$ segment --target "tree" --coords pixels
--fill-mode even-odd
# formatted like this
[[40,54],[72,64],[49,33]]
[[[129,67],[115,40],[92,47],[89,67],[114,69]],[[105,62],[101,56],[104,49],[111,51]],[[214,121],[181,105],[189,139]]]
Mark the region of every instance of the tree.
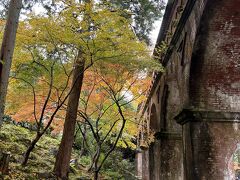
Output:
[[[56,116],[67,99],[69,94],[74,90],[70,88],[68,92],[67,91],[71,73],[67,69],[67,64],[64,65],[62,61],[58,56],[63,56],[65,52],[63,52],[56,47],[54,49],[46,51],[38,45],[36,49],[34,46],[32,50],[29,46],[28,48],[32,55],[32,62],[28,63],[21,64],[15,72],[12,78],[23,81],[26,84],[32,89],[33,99],[33,114],[35,122],[36,128],[36,137],[32,141],[30,145],[26,151],[24,155],[24,160],[21,164],[25,166],[27,164],[30,154],[39,140],[46,132],[51,125]],[[61,79],[66,79],[65,84],[62,89],[56,82],[58,73],[61,73]],[[41,96],[42,92],[44,92],[45,96]],[[65,74],[66,77],[62,76]],[[73,85],[75,82],[73,80]],[[39,108],[37,108],[37,103]],[[26,72],[22,72],[25,70]]]
[[68,174],[69,168],[69,163],[71,155],[73,142],[74,140],[74,134],[77,115],[76,113],[78,108],[79,100],[81,89],[83,82],[84,71],[85,65],[85,61],[82,56],[82,53],[79,49],[79,54],[73,70],[73,79],[72,90],[70,94],[69,93],[68,105],[67,107],[65,120],[63,134],[61,142],[58,153],[56,159],[54,170],[57,176],[60,177],[64,177],[65,174]]
[[159,20],[162,15],[162,11],[164,8],[164,1],[162,0],[100,0],[104,3],[108,5],[110,9],[114,10],[119,9],[122,11],[122,16],[133,19],[131,25],[136,35],[139,39],[141,41],[145,41],[148,45],[151,44],[149,36],[152,29],[153,29],[153,25],[156,20]]
[[0,8],[0,18],[2,19],[6,19],[7,14],[7,10],[9,6],[9,0],[5,0],[7,1],[2,2]]
[[[136,67],[135,62],[140,60],[142,56],[147,51],[144,51],[140,54],[136,54],[135,58],[133,53],[140,52],[138,48],[143,48],[142,44],[136,40],[135,36],[129,27],[129,20],[119,14],[119,12],[113,12],[108,9],[106,9],[102,6],[94,5],[92,1],[87,1],[83,3],[83,12],[79,11],[79,3],[72,3],[66,13],[72,13],[68,16],[68,20],[74,22],[71,28],[73,29],[75,34],[82,34],[84,31],[87,35],[84,39],[84,41],[88,42],[87,50],[90,51],[89,56],[86,56],[84,53],[83,61],[88,58],[92,63],[99,60],[110,61],[117,61],[117,63],[121,63],[125,64],[131,61],[131,67]],[[69,167],[69,163],[71,156],[71,148],[73,144],[75,127],[77,114],[77,110],[78,102],[70,101],[73,98],[69,98],[69,102],[76,104],[67,108],[67,115],[65,121],[63,135],[57,157],[54,170],[57,176],[61,178],[67,178]],[[73,94],[75,101],[79,100],[75,98],[80,96],[81,90],[81,86],[84,82],[79,82],[78,89],[79,87],[79,92],[75,91],[75,95]],[[79,26],[79,19],[83,18],[82,25]],[[126,28],[124,34],[122,31],[123,26]],[[78,16],[83,14],[80,18]],[[140,67],[139,65],[136,66]]]
[[[43,126],[39,123],[40,127],[35,138],[25,155],[26,160],[37,142],[50,126],[54,120],[56,115],[56,110],[46,111],[51,108],[51,103],[53,103],[54,107],[60,109],[68,97],[74,84],[73,76],[66,76],[73,82],[71,87],[68,80],[60,78],[56,81],[55,76],[62,77],[59,75],[65,74],[64,66],[66,66],[70,72],[74,72],[70,68],[76,59],[80,59],[84,57],[85,63],[84,71],[94,64],[102,69],[106,68],[103,62],[108,63],[122,64],[128,69],[135,69],[139,68],[143,69],[150,66],[155,65],[156,69],[160,67],[157,63],[150,61],[149,53],[144,43],[137,41],[135,35],[129,27],[129,20],[122,16],[117,12],[113,12],[100,6],[96,6],[93,12],[89,9],[77,3],[70,3],[58,14],[54,14],[47,17],[35,17],[33,16],[26,21],[22,23],[22,28],[19,34],[19,42],[22,46],[19,51],[20,58],[14,57],[18,60],[13,68],[13,75],[19,66],[19,72],[23,73],[30,72],[23,79],[28,78],[28,82],[37,86],[41,90],[40,86],[45,88],[41,95],[42,103],[40,103],[39,114],[37,120],[41,123],[47,112],[52,113],[49,116],[49,121]],[[54,67],[63,67],[63,72],[49,74],[52,68],[53,62],[55,62]],[[31,60],[29,61],[27,66],[25,60],[26,58],[24,49],[29,50],[29,46],[31,51],[27,53]],[[83,11],[89,11],[91,18],[83,20]],[[56,83],[62,83],[67,85],[65,89],[60,87],[56,88]],[[36,66],[31,66],[32,64],[37,65],[42,69],[39,74],[35,72]],[[42,79],[42,70],[48,75]],[[83,73],[78,71],[78,78]],[[59,93],[65,95],[59,97]],[[37,77],[31,78],[33,74]],[[54,79],[52,84],[50,79]],[[44,86],[40,83],[44,81]],[[54,105],[54,101],[59,103]],[[27,71],[23,70],[27,67]],[[58,89],[64,91],[62,93]],[[81,54],[78,54],[80,49]],[[64,27],[64,34],[62,30]],[[38,102],[33,104],[39,104]]]
[[132,142],[137,131],[137,126],[135,121],[136,111],[136,105],[135,108],[133,102],[141,98],[147,88],[146,84],[144,83],[145,79],[141,77],[135,72],[128,72],[124,66],[117,64],[112,65],[108,64],[107,66],[111,71],[92,69],[90,78],[85,80],[82,96],[80,101],[81,105],[78,112],[79,116],[78,127],[77,131],[79,131],[82,136],[83,143],[82,144],[83,151],[87,152],[91,157],[91,163],[88,167],[88,170],[94,174],[94,179],[98,179],[98,175],[104,164],[104,163],[115,149],[117,145],[120,146],[126,145],[131,147],[135,146]]
[[1,49],[0,54],[0,105],[0,127],[2,124],[2,120],[4,112],[5,106],[5,102],[7,91],[10,70],[12,62],[12,58],[14,50],[16,36],[21,8],[22,8],[22,0],[11,0],[9,6],[8,15],[4,33]]
[[[22,165],[26,165],[28,161],[30,154],[39,140],[49,128],[64,104],[72,92],[76,91],[75,84],[78,83],[78,79],[83,73],[84,69],[73,74],[75,79],[72,80],[72,87],[69,86],[71,78],[72,71],[70,67],[73,63],[73,60],[80,55],[76,53],[76,47],[67,44],[65,39],[62,36],[61,41],[55,36],[56,31],[50,31],[47,26],[54,22],[49,18],[34,18],[25,23],[21,24],[18,38],[19,42],[18,41],[19,55],[14,58],[20,58],[15,63],[13,67],[13,78],[22,81],[31,88],[33,97],[33,118],[37,127],[36,133],[36,137],[33,139],[24,156],[24,160]],[[88,68],[88,66],[83,66],[84,68]],[[79,68],[75,68],[75,69],[79,70]]]
[[[73,70],[73,79],[76,83],[72,84],[72,88],[73,90],[70,94],[69,96],[64,125],[63,134],[57,155],[55,164],[54,169],[55,174],[59,177],[64,179],[67,178],[68,173],[69,169],[69,164],[71,156],[72,148],[74,140],[74,135],[77,116],[77,112],[78,108],[80,95],[83,82],[85,64],[86,58],[83,54],[82,47],[79,47],[77,60],[76,61],[75,66]],[[88,13],[91,13],[92,5],[88,0],[84,5],[86,9],[84,9],[84,14],[82,18],[87,22],[86,28],[84,29],[86,32],[90,32],[90,22],[88,23],[90,20]],[[90,12],[89,10],[87,11],[88,6],[90,6]],[[80,77],[79,73],[81,73]]]

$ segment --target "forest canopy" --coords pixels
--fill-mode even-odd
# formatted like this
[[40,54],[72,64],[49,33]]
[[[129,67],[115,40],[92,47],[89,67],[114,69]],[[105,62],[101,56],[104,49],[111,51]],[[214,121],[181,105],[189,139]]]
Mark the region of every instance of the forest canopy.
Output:
[[[51,164],[50,174],[63,179],[69,177],[69,169],[73,168],[72,173],[78,176],[81,171],[81,176],[85,175],[97,179],[105,177],[127,177],[119,171],[115,174],[109,169],[115,169],[109,164],[113,155],[123,159],[122,153],[126,151],[134,152],[136,148],[136,139],[138,135],[138,126],[137,113],[139,105],[145,100],[145,95],[151,82],[151,73],[163,70],[161,64],[152,57],[149,49],[150,41],[149,34],[153,27],[154,21],[158,19],[164,6],[162,1],[142,0],[126,1],[102,0],[96,1],[90,0],[74,1],[70,0],[40,1],[12,1],[6,1],[1,5],[0,38],[2,42],[1,57],[1,94],[0,101],[2,110],[0,124],[11,123],[22,126],[30,130],[33,135],[31,139],[21,151],[23,155],[15,166],[27,167],[34,161],[32,157],[38,147],[39,142],[48,134],[52,138],[57,138],[59,142],[54,148],[56,149],[55,162]],[[132,159],[126,159],[127,167],[132,165]],[[40,8],[40,12],[36,13],[36,5]],[[130,172],[129,178],[135,176]],[[76,162],[72,165],[73,156]],[[1,147],[1,151],[9,150]]]

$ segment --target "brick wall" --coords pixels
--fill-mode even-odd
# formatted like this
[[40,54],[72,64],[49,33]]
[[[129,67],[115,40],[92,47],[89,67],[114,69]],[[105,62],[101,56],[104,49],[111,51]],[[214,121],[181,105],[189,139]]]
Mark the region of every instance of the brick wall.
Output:
[[[148,175],[142,179],[161,179],[165,180],[186,179],[207,179],[220,180],[229,177],[229,162],[234,150],[239,142],[239,118],[232,119],[227,118],[227,122],[219,121],[219,118],[226,119],[220,112],[225,112],[240,111],[240,16],[240,0],[190,0],[184,1],[184,7],[186,7],[182,13],[172,17],[176,17],[179,22],[177,27],[172,29],[176,33],[169,39],[168,37],[169,48],[167,53],[162,61],[165,66],[165,72],[158,75],[152,87],[149,98],[142,113],[148,121],[148,128],[152,117],[149,113],[153,104],[156,106],[156,115],[152,116],[157,122],[153,123],[158,126],[156,129],[159,135],[155,142],[158,148],[154,149],[153,154],[160,162],[149,161],[149,153],[144,153],[146,156],[142,163],[147,164],[155,163],[153,172],[143,166],[143,173]],[[173,119],[185,108],[190,108],[196,110],[202,110],[206,113],[209,111],[222,115],[217,119],[212,118],[210,123],[208,118],[203,119],[199,118],[197,122],[190,118],[190,120],[182,120],[180,125]],[[162,119],[163,105],[166,106],[166,129],[161,128],[163,124]],[[164,87],[168,86],[168,95],[166,103],[163,103]],[[177,134],[177,138],[172,134]],[[178,137],[182,134],[182,139]],[[178,4],[182,2],[179,0]]]
[[218,1],[209,1],[207,8],[201,22],[201,27],[199,31],[195,51],[192,59],[190,95],[191,97],[191,102],[193,106],[204,109],[231,111],[239,111],[240,109],[240,56],[240,13],[239,9],[240,5],[240,0],[227,0],[229,1],[220,0]]
[[184,141],[185,141],[186,171],[190,173],[185,175],[187,180],[193,178],[197,179],[211,179],[215,180],[233,179],[230,171],[229,164],[232,155],[240,141],[240,117],[239,113],[227,118],[228,112],[240,112],[240,40],[240,0],[219,0],[217,1],[208,1],[200,25],[195,43],[191,64],[190,81],[190,107],[197,111],[206,110],[202,115],[214,113],[213,117],[199,118],[198,122],[194,122],[193,118],[183,125],[185,134]]

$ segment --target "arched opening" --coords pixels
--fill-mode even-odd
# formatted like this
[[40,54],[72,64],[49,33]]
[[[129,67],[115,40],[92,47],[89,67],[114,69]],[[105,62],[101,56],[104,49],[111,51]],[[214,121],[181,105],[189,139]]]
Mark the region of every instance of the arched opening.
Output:
[[[149,176],[150,180],[155,179],[155,155],[154,150],[155,142],[152,142],[150,145],[148,150],[149,154]],[[152,104],[150,118],[150,130],[154,133],[156,133],[158,130],[158,124],[157,119],[158,121],[156,108],[155,104]]]
[[169,93],[168,85],[165,85],[163,91],[161,103],[161,108],[160,123],[160,127],[161,131],[166,131],[167,127],[167,104]]
[[157,118],[158,120],[157,116],[156,107],[154,103],[151,108],[150,121],[150,129],[155,132],[157,132],[158,128],[158,125]]

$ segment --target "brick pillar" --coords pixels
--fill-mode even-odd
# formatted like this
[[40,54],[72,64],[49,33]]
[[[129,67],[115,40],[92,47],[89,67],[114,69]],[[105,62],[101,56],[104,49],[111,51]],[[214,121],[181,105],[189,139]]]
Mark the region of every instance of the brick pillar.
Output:
[[136,153],[136,175],[138,179],[142,179],[142,172],[143,168],[142,170],[143,163],[142,160],[143,160],[142,156],[143,156],[142,152],[138,150]]
[[185,180],[217,180],[234,179],[231,167],[231,160],[232,156],[240,142],[240,50],[240,4],[239,0],[208,0],[203,13],[197,35],[191,62],[189,93],[189,106],[193,110],[183,110],[176,118],[179,123],[183,125],[184,155]]
[[142,150],[138,156],[138,158],[142,158],[141,159],[137,161],[141,162],[141,166],[138,165],[139,170],[137,171],[140,172],[141,170],[141,173],[139,173],[139,177],[140,177],[144,180],[159,180],[160,173],[160,152],[161,154],[160,146],[160,142],[156,140],[152,143],[151,144],[148,149]]
[[232,163],[232,156],[240,143],[240,113],[232,112],[208,111],[194,110],[184,109],[176,118],[177,122],[183,125],[184,157],[184,164],[185,180],[219,180],[232,179],[234,175]]
[[155,135],[155,141],[150,145],[148,149],[142,150],[139,154],[138,152],[137,161],[142,163],[140,164],[142,165],[138,165],[138,172],[139,172],[138,176],[142,178],[144,180],[182,180],[183,167],[182,160],[183,162],[182,151],[182,138],[181,134],[177,133],[167,132],[157,132]]
[[155,178],[157,180],[182,180],[183,165],[182,162],[183,157],[182,156],[182,135],[178,133],[163,131],[156,133],[155,136],[159,145],[158,158],[159,162],[155,164],[158,168]]
[[149,150],[145,150],[143,151],[142,152],[142,169],[143,167],[142,172],[142,179],[144,180],[148,180],[150,179],[149,164]]

